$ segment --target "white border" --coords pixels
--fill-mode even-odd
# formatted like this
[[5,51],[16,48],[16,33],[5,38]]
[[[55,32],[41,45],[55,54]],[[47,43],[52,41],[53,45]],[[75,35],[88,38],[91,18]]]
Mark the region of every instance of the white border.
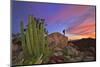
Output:
[[10,63],[9,60],[10,62],[10,1],[8,0],[0,0],[0,67],[8,67]]

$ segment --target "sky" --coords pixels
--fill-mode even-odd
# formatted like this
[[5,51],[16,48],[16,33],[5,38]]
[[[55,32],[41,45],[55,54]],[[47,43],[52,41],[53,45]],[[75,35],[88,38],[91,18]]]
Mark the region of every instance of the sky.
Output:
[[25,25],[26,26],[28,22],[28,16],[31,15],[35,16],[36,18],[40,18],[45,19],[45,23],[48,25],[46,27],[49,33],[50,34],[54,32],[58,32],[62,33],[62,32],[65,28],[66,34],[66,36],[70,37],[70,39],[86,38],[91,37],[91,38],[95,38],[95,30],[96,22],[95,15],[96,7],[92,5],[93,6],[85,5],[80,5],[64,4],[54,4],[48,3],[32,2],[27,2],[17,1],[13,1],[12,6],[12,32],[15,33],[20,32],[20,21],[23,20]]

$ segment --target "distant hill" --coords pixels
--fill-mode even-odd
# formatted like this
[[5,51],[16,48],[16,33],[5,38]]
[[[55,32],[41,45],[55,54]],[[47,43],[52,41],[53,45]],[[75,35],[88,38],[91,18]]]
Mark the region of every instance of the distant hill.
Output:
[[[79,47],[79,50],[84,51],[86,51],[90,49],[96,50],[96,39],[88,38],[82,38],[84,39],[70,41],[71,43],[75,44],[75,46]],[[95,52],[95,51],[94,50],[94,52]]]

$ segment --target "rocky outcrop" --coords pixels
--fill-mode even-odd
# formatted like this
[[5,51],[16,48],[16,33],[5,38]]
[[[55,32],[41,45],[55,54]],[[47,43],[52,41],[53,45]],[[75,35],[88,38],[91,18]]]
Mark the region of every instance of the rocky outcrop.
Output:
[[57,48],[55,47],[59,48],[63,48],[68,45],[68,37],[67,37],[60,33],[56,32],[54,33],[53,33],[49,35],[48,36],[49,46],[52,48]]
[[50,58],[49,64],[50,63],[54,63],[69,62],[77,62],[88,61],[92,61],[96,60],[95,51],[96,53],[95,48],[95,40],[89,38],[85,39],[83,39],[72,41],[68,41],[68,37],[65,36],[57,32],[56,32],[54,33],[53,33],[49,35],[48,36],[49,44],[50,48],[53,48],[54,52],[53,56],[51,57]]

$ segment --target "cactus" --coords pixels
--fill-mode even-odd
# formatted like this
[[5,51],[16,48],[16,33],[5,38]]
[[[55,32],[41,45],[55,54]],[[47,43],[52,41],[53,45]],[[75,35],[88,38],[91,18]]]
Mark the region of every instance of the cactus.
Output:
[[48,40],[47,36],[44,36],[48,34],[45,34],[45,32],[44,20],[42,20],[42,19],[37,21],[33,16],[29,16],[28,29],[27,27],[26,31],[24,31],[24,25],[22,21],[21,24],[21,35],[22,45],[24,57],[22,58],[24,59],[23,64],[38,64],[45,63],[46,60],[47,62],[47,60],[51,54],[50,55],[51,51],[48,46]]

